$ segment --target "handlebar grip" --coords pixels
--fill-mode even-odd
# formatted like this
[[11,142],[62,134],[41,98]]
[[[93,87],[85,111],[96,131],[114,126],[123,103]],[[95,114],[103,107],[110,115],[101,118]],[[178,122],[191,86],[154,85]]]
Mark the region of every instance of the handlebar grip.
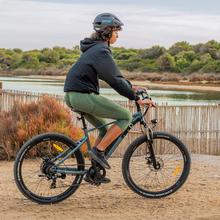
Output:
[[146,90],[144,89],[140,89],[142,90],[137,90],[136,93],[138,95],[143,95],[141,94],[146,93]]

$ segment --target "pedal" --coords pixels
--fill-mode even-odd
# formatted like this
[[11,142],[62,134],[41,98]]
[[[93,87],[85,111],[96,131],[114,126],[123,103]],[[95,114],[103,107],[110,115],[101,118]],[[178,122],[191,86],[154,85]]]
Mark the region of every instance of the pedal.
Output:
[[92,186],[94,183],[94,181],[87,175],[84,177],[84,181],[91,184]]

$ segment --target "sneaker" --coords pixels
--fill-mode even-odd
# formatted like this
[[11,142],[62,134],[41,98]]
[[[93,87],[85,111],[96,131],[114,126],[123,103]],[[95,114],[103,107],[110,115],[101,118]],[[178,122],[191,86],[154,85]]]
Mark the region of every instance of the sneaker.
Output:
[[[88,182],[88,183],[92,184],[95,182],[86,174],[85,178],[84,176],[84,181]],[[98,181],[101,183],[110,183],[111,181],[109,178],[105,177],[101,179]]]
[[93,180],[90,178],[88,174],[86,174],[84,178],[84,181],[89,182],[87,183],[93,184]]
[[95,146],[89,153],[89,154],[92,158],[93,159],[98,162],[101,166],[107,169],[110,169],[111,168],[107,161],[105,156],[105,152],[103,151],[99,151]]

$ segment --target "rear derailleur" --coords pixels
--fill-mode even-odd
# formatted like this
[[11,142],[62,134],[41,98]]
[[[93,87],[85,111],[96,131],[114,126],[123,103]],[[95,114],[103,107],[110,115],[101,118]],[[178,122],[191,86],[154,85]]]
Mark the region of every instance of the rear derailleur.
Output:
[[51,180],[52,180],[51,184],[50,185],[50,189],[54,189],[57,188],[57,183],[56,185],[57,179],[58,178],[64,179],[66,178],[66,174],[57,174],[53,172],[51,172],[51,168],[55,165],[54,164],[49,158],[44,158],[42,163],[41,164],[40,168],[42,173],[42,174],[37,175],[40,177],[47,177],[48,181]]

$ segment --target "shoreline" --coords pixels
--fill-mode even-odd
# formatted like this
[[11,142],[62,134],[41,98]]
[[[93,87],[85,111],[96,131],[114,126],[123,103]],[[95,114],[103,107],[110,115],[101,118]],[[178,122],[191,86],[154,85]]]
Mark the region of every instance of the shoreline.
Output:
[[176,84],[165,82],[164,83],[160,82],[154,83],[146,81],[133,81],[132,79],[131,83],[135,85],[141,86],[145,86],[149,88],[156,89],[172,90],[187,91],[201,91],[220,92],[220,85],[216,86],[215,84],[214,86],[208,85],[188,85],[177,83]]
[[[200,84],[185,82],[163,82],[157,81],[159,82],[153,82],[146,80],[147,81],[134,80],[130,80],[133,85],[141,86],[145,86],[149,89],[158,89],[184,91],[200,91],[220,92],[220,85],[218,84],[207,84],[209,83],[205,84],[200,83]],[[29,75],[27,76],[12,76],[14,77],[32,79],[37,79],[41,78],[42,79],[55,80],[59,80],[64,81],[66,76],[60,76],[40,75]],[[100,83],[101,87],[107,88],[108,86],[109,88],[108,84],[102,81]],[[0,77],[10,77],[8,76],[0,75]]]

